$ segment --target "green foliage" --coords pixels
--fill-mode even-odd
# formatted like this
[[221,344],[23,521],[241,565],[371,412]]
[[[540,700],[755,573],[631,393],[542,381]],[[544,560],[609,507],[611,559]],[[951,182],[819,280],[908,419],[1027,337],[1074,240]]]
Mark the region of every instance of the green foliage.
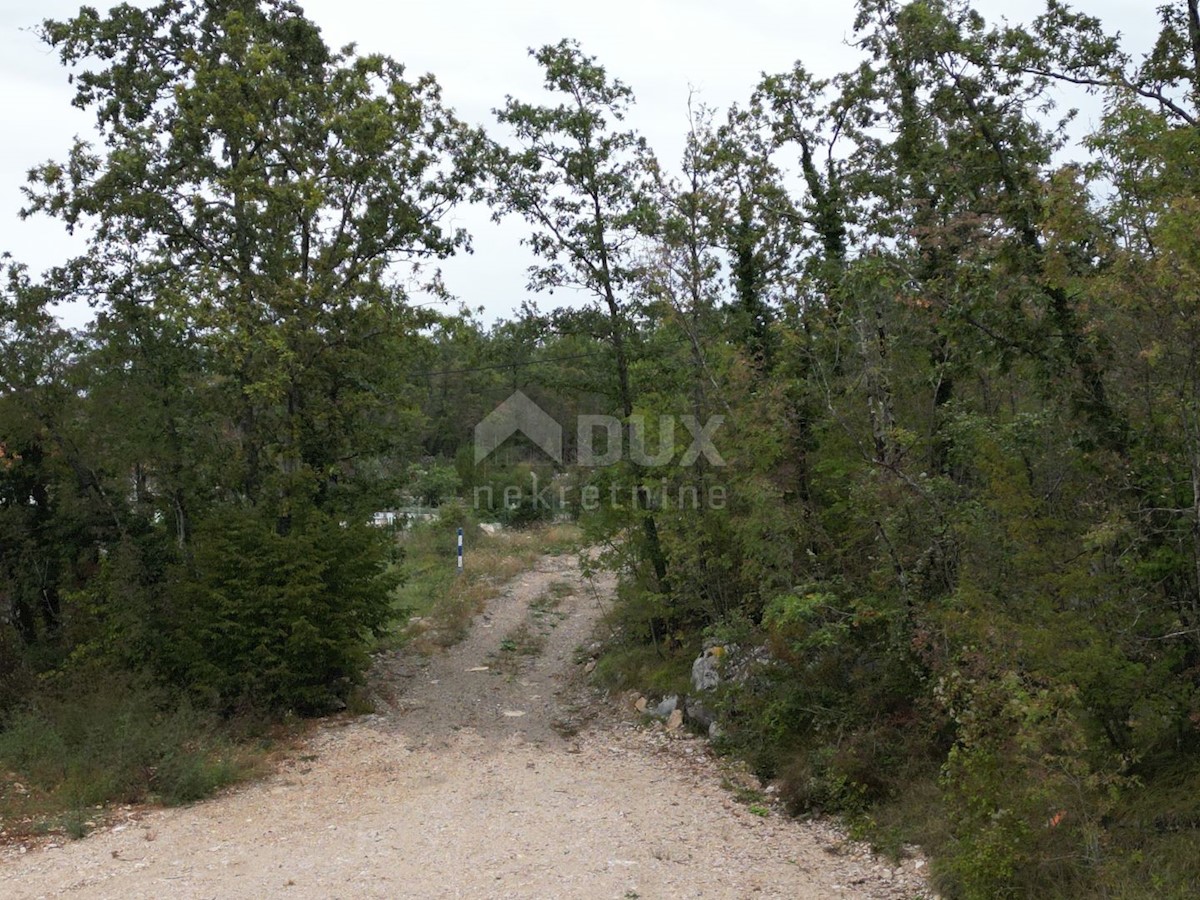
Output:
[[521,528],[552,521],[566,512],[561,502],[564,484],[549,465],[524,464],[499,468],[491,467],[477,474],[471,497],[477,515],[482,519],[493,521],[508,527]]
[[[171,805],[196,801],[251,773],[253,758],[228,739],[214,718],[166,691],[122,674],[92,669],[87,676],[41,693],[33,704],[9,716],[0,735],[0,767],[15,773],[31,792],[41,797],[38,809],[6,810],[6,816],[19,812],[52,817],[61,810],[76,824],[74,837],[84,830],[80,811],[101,804],[159,802]],[[17,805],[19,797],[9,794],[8,801]]]
[[17,637],[10,628],[0,628],[0,722],[11,709],[20,703],[32,688],[34,681],[27,667]]
[[940,683],[937,694],[958,726],[958,740],[948,755],[943,775],[950,839],[938,862],[940,872],[965,897],[1019,896],[1042,881],[1070,880],[1073,871],[1095,870],[1101,861],[1102,823],[1115,808],[1121,789],[1134,786],[1113,767],[1102,766],[1083,724],[1084,712],[1069,686],[1032,686],[1012,672],[993,678],[977,677],[965,683],[952,677]]
[[393,576],[397,582],[391,593],[391,601],[396,619],[403,621],[414,615],[424,615],[428,613],[436,597],[446,594],[456,577],[457,529],[463,527],[465,544],[469,552],[473,552],[480,534],[472,516],[465,506],[448,504],[440,509],[441,517],[436,521],[417,524],[399,536],[400,555]]
[[461,480],[454,467],[434,463],[427,465],[414,464],[409,467],[407,488],[420,503],[432,507],[438,507],[444,500],[454,497],[461,484]]
[[[20,265],[7,266],[0,304],[0,715],[19,709],[0,736],[12,754],[24,743],[36,754],[21,760],[82,802],[154,795],[176,803],[204,794],[226,777],[205,755],[189,756],[191,708],[264,720],[289,712],[316,713],[343,705],[363,678],[373,642],[389,616],[391,546],[362,522],[388,504],[418,454],[421,424],[410,377],[432,345],[421,330],[438,320],[409,306],[393,261],[447,256],[466,243],[466,234],[441,224],[448,210],[472,189],[481,137],[446,110],[431,76],[409,79],[397,61],[327,48],[318,29],[292,2],[170,2],[120,7],[43,23],[40,35],[70,71],[75,105],[94,114],[95,131],[30,173],[22,215],[46,214],[87,235],[86,251],[34,282]],[[101,726],[102,709],[91,695],[74,706],[48,689],[94,670],[137,684],[129,706],[110,710],[133,744]],[[97,316],[76,336],[57,326],[53,303],[89,301]],[[457,487],[451,469],[420,472],[419,491],[436,502]],[[139,766],[154,774],[153,784],[130,776]]]
[[[861,0],[856,26],[865,64],[825,82],[801,69],[765,77],[748,104],[715,130],[706,111],[694,116],[680,184],[654,168],[662,222],[648,279],[647,340],[656,353],[633,364],[641,408],[662,413],[717,410],[728,417],[721,469],[659,470],[672,483],[721,483],[732,501],[719,508],[654,512],[669,577],[647,579],[637,539],[613,548],[607,559],[626,576],[615,615],[625,640],[614,649],[605,680],[638,688],[646,658],[699,643],[699,633],[738,633],[738,645],[763,648],[769,658],[722,688],[723,746],[742,755],[798,809],[842,810],[860,832],[893,847],[919,838],[934,856],[938,887],[951,897],[1142,895],[1131,873],[1153,858],[1165,865],[1152,890],[1182,896],[1200,875],[1193,863],[1166,864],[1166,846],[1190,847],[1195,824],[1137,834],[1121,825],[1149,798],[1176,812],[1185,808],[1178,772],[1195,772],[1200,745],[1197,685],[1200,574],[1197,382],[1195,199],[1184,183],[1193,168],[1200,72],[1183,3],[1164,10],[1162,40],[1141,62],[1124,55],[1099,21],[1055,4],[1029,28],[993,27],[963,0]],[[1081,80],[1106,93],[1106,118],[1087,142],[1090,165],[1055,167],[1066,133],[1051,111],[1055,79]],[[595,537],[636,536],[637,519],[605,508],[582,521]],[[590,476],[601,487],[647,477],[615,469]],[[783,166],[791,153],[805,191],[792,197]],[[691,352],[669,350],[665,336],[679,333]]]
[[609,650],[598,662],[594,676],[596,682],[607,688],[620,691],[637,690],[656,698],[686,694],[689,681],[691,660],[695,657],[681,648],[665,653],[643,644],[631,642]]
[[362,677],[372,636],[381,632],[389,616],[388,594],[396,580],[384,572],[382,538],[365,525],[341,522],[313,511],[292,523],[292,529],[283,536],[255,510],[227,509],[222,516],[199,524],[191,563],[174,569],[172,594],[179,611],[174,631],[166,642],[167,665],[178,680],[225,709],[293,710],[304,715],[326,711],[343,701]]

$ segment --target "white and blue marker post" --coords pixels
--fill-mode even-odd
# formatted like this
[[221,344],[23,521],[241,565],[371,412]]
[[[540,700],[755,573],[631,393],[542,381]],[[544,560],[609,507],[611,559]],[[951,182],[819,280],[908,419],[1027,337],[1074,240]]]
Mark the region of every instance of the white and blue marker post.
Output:
[[457,574],[461,575],[464,570],[464,531],[462,527],[457,528]]

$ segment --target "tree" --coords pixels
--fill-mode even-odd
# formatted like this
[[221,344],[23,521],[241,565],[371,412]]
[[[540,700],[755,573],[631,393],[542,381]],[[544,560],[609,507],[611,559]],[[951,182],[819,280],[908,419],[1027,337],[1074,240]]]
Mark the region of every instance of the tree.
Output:
[[[24,215],[46,213],[88,233],[88,253],[54,270],[37,295],[42,303],[72,297],[89,299],[98,312],[78,364],[83,390],[54,377],[52,383],[86,425],[70,445],[51,406],[30,410],[39,440],[73,468],[78,491],[109,515],[113,527],[87,535],[92,568],[75,583],[78,658],[100,657],[114,665],[151,670],[228,707],[248,699],[274,709],[318,710],[335,702],[362,673],[366,642],[387,611],[386,547],[361,524],[403,477],[403,465],[383,466],[379,460],[416,447],[414,398],[405,364],[428,318],[407,307],[396,266],[422,267],[466,245],[467,235],[442,227],[443,215],[472,189],[481,136],[453,118],[431,76],[408,80],[401,65],[384,56],[331,51],[297,5],[286,0],[169,0],[147,9],[119,5],[105,17],[85,6],[73,20],[44,22],[43,37],[72,71],[76,105],[96,112],[97,144],[77,141],[64,163],[47,162],[31,172]],[[221,556],[263,554],[266,566],[228,566]],[[310,565],[275,564],[302,555]],[[231,653],[209,652],[226,641]]]
[[[498,215],[517,213],[533,227],[528,242],[541,262],[530,269],[530,287],[535,290],[578,289],[590,296],[604,317],[604,338],[612,348],[615,370],[615,399],[629,436],[637,393],[631,377],[631,343],[636,305],[632,296],[641,280],[635,249],[652,210],[644,187],[647,151],[644,140],[631,131],[617,130],[634,98],[629,87],[613,78],[571,40],[529,51],[544,71],[546,89],[563,100],[558,106],[538,106],[509,97],[503,109],[495,111],[499,122],[510,128],[519,150],[496,145],[492,151],[493,199]],[[660,589],[669,593],[667,564],[643,487],[637,490],[646,552]],[[575,316],[578,323],[595,315]]]
[[[56,272],[57,290],[90,298],[100,309],[97,327],[108,346],[123,342],[135,368],[155,366],[147,356],[173,344],[202,357],[205,377],[191,384],[174,365],[161,394],[168,405],[194,390],[227,421],[220,443],[227,464],[214,474],[220,490],[273,506],[283,531],[295,502],[336,503],[360,459],[387,446],[387,433],[376,426],[404,401],[392,362],[411,323],[393,275],[395,263],[441,258],[465,244],[466,235],[441,228],[441,217],[469,189],[478,137],[443,108],[434,79],[405,80],[403,66],[383,56],[330,51],[296,5],[282,0],[191,1],[138,9],[118,6],[106,19],[86,7],[74,20],[44,23],[44,38],[76,72],[76,106],[95,109],[102,148],[77,142],[65,164],[47,163],[32,172],[26,214],[41,212],[61,218],[70,229],[92,223],[89,253]],[[168,496],[178,488],[171,473],[189,453],[181,446],[147,461]],[[195,417],[168,410],[168,430],[184,443],[195,438]]]
[[44,641],[55,644],[62,626],[62,592],[69,583],[73,551],[86,542],[88,521],[86,493],[99,485],[85,468],[71,442],[72,397],[68,388],[75,343],[45,308],[46,292],[33,285],[24,267],[10,263],[0,295],[0,620],[12,623],[26,648]]
[[[1117,36],[1108,34],[1099,20],[1056,2],[1025,31],[1008,30],[1004,66],[1010,71],[1038,79],[1084,86],[1105,96],[1105,117],[1087,142],[1097,156],[1097,175],[1115,188],[1103,204],[1094,230],[1101,235],[1106,265],[1089,272],[1088,287],[1101,295],[1111,318],[1106,329],[1117,348],[1114,367],[1123,382],[1142,385],[1128,405],[1138,438],[1130,441],[1132,467],[1129,490],[1136,503],[1139,526],[1125,532],[1129,552],[1161,561],[1148,594],[1161,595],[1176,617],[1163,630],[1191,644],[1189,656],[1200,654],[1200,402],[1200,332],[1196,327],[1197,264],[1194,242],[1196,154],[1200,146],[1200,4],[1188,0],[1160,6],[1161,31],[1152,49],[1138,61],[1122,50]],[[1062,218],[1064,230],[1088,218],[1077,198]]]

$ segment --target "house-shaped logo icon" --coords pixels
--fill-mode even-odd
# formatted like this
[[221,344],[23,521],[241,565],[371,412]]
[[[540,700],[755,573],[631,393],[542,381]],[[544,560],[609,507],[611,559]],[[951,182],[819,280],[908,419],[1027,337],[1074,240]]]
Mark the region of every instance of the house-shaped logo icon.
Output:
[[562,463],[563,453],[562,429],[560,424],[521,391],[516,391],[477,425],[474,433],[475,463],[479,464],[515,433],[520,432],[556,462]]

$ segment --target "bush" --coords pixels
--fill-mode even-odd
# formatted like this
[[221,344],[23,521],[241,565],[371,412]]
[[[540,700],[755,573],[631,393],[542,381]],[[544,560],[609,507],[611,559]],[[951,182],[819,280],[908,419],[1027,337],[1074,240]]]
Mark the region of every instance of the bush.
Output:
[[23,649],[15,632],[0,622],[0,720],[11,709],[18,705],[28,694],[32,681],[28,668],[23,664],[22,653]]
[[1077,692],[1066,686],[1037,683],[1030,675],[1007,672],[989,678],[978,670],[971,679],[949,675],[939,683],[938,695],[951,711],[958,727],[958,738],[942,770],[947,821],[954,836],[943,849],[937,868],[954,896],[974,898],[1025,896],[1039,887],[1093,877],[1102,860],[1102,824],[1112,812],[1126,780],[1094,763],[1104,760],[1092,748],[1082,724]]
[[313,511],[294,522],[288,534],[282,536],[253,510],[232,508],[197,528],[193,564],[175,570],[176,633],[166,643],[172,675],[223,710],[255,709],[316,714],[339,706],[368,668],[371,636],[381,634],[389,614],[389,592],[397,579],[385,572],[386,537],[364,525],[336,521]]
[[523,464],[490,475],[473,486],[471,499],[481,517],[489,517],[508,527],[520,528],[539,523],[552,521],[564,512],[553,469],[548,467]]
[[[219,723],[184,699],[171,697],[165,690],[124,675],[94,672],[33,699],[25,708],[11,715],[0,735],[0,769],[16,773],[41,799],[43,815],[109,803],[135,803],[151,801],[175,805],[200,799],[248,774],[251,767],[246,756],[220,731]],[[0,807],[0,818],[9,818],[12,811]]]
[[433,507],[439,506],[444,500],[454,497],[463,483],[455,467],[432,463],[427,466],[416,464],[410,465],[408,472],[408,491],[422,504]]

